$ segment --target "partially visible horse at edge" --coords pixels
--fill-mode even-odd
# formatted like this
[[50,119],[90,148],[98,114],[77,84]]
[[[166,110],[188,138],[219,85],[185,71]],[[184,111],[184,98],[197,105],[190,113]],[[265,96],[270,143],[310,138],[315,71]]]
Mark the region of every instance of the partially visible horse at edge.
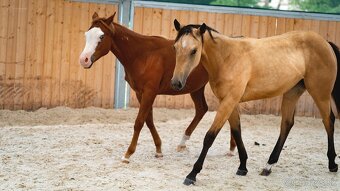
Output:
[[[180,91],[176,91],[171,88],[170,82],[175,66],[175,52],[173,48],[174,40],[169,40],[162,37],[141,35],[130,30],[125,27],[113,22],[115,13],[107,18],[100,18],[96,12],[92,15],[92,24],[89,29],[85,34],[86,40],[86,44],[84,49],[80,56],[79,61],[84,68],[91,68],[94,62],[111,51],[116,56],[123,66],[125,71],[125,79],[136,93],[136,96],[140,104],[139,111],[134,126],[134,133],[129,147],[121,161],[128,163],[130,157],[135,151],[140,132],[145,122],[151,132],[156,148],[156,157],[162,157],[161,141],[153,121],[153,103],[157,95],[161,94],[170,95],[177,95],[190,93],[192,99],[196,110],[193,120],[187,128],[179,145],[178,150],[184,149],[186,146],[185,142],[187,141],[199,122],[207,111],[208,107],[204,95],[204,89],[208,79],[207,73],[201,65],[196,68],[189,77],[187,87]],[[240,122],[238,116],[229,120],[231,126],[239,126]],[[232,136],[230,137],[230,153],[233,154],[236,144]]]
[[[337,113],[340,109],[340,52],[336,45],[323,39],[319,34],[312,32],[292,32],[272,37],[260,39],[234,39],[220,34],[205,24],[199,25],[189,25],[183,26],[175,19],[174,24],[178,32],[174,46],[176,50],[176,67],[171,82],[174,89],[179,90],[185,88],[188,75],[201,63],[208,73],[211,87],[214,94],[219,100],[219,104],[215,118],[205,137],[201,153],[192,170],[185,179],[184,184],[189,185],[195,183],[197,175],[201,170],[208,151],[222,127],[229,118],[237,115],[234,108],[241,102],[266,98],[283,95],[281,111],[282,117],[280,134],[276,144],[261,175],[268,176],[271,172],[272,166],[277,163],[285,141],[294,123],[294,118],[296,103],[306,89],[311,95],[319,110],[327,133],[328,143],[327,155],[329,160],[328,167],[330,172],[337,172],[338,166],[335,162],[336,155],[334,145],[334,124]],[[248,157],[242,139],[240,126],[231,127],[231,132],[236,142],[240,161],[236,175],[247,175],[246,161]]]

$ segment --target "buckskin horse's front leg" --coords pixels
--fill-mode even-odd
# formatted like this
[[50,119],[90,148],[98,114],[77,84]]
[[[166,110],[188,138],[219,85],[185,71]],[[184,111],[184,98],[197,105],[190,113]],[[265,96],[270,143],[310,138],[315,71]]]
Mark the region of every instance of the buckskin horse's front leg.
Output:
[[[187,176],[184,182],[185,185],[195,184],[197,174],[200,173],[201,170],[208,151],[212,145],[216,137],[220,130],[223,126],[228,118],[233,115],[238,115],[238,109],[233,110],[237,105],[237,101],[228,96],[221,101],[216,115],[213,123],[207,133],[204,139],[203,147],[198,159],[195,164],[191,172]],[[239,175],[245,175],[246,171],[245,162],[247,158],[241,138],[239,128],[240,130],[240,126],[232,128],[232,132],[236,142],[239,152],[240,156],[241,164],[237,173]],[[240,169],[244,173],[242,174],[239,173]]]
[[129,163],[129,159],[131,155],[135,152],[139,136],[141,130],[152,108],[152,105],[156,96],[156,94],[151,92],[152,91],[145,91],[140,97],[140,104],[139,111],[137,117],[135,121],[134,127],[134,131],[132,139],[129,147],[125,154],[122,158],[122,162],[127,163]]

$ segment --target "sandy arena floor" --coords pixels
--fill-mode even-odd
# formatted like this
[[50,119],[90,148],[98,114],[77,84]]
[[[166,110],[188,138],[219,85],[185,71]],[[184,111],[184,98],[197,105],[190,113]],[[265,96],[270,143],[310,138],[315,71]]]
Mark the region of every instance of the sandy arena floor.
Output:
[[[209,152],[202,172],[198,175],[196,184],[188,187],[182,184],[185,177],[190,171],[200,152],[204,136],[215,116],[215,112],[208,112],[203,119],[187,143],[188,149],[181,153],[177,152],[176,148],[186,127],[191,121],[195,110],[184,110],[154,109],[155,124],[162,139],[164,157],[160,159],[154,157],[155,149],[151,135],[147,127],[143,127],[136,152],[131,158],[130,164],[125,164],[120,161],[130,142],[133,131],[133,123],[137,113],[137,109],[117,110],[110,110],[97,108],[77,109],[60,107],[52,109],[43,109],[33,112],[0,110],[0,190],[153,190],[307,190],[340,190],[340,173],[332,173],[328,172],[327,145],[326,133],[320,119],[298,117],[285,145],[278,164],[274,166],[272,174],[267,177],[258,175],[266,163],[279,134],[280,117],[257,115],[253,116],[245,115],[241,116],[243,138],[249,157],[247,167],[249,171],[247,176],[241,177],[235,175],[239,162],[238,156],[229,157],[225,155],[229,147],[229,126],[225,125]],[[340,155],[340,121],[336,120],[335,143],[336,152]],[[340,163],[339,157],[335,160]],[[258,142],[259,146],[253,143]]]

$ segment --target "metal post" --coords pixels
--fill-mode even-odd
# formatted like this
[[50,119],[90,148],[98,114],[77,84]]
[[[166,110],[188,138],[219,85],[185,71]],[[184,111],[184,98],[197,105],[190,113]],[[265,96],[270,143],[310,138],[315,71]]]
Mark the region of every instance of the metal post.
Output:
[[[115,73],[115,83],[114,104],[114,108],[118,109],[119,108],[125,108],[128,106],[129,102],[130,92],[130,88],[128,84],[125,80],[125,73],[124,68],[117,58],[116,62]],[[130,23],[131,17],[130,19],[131,13],[131,8],[132,4],[131,0],[121,0],[119,4],[119,22],[123,25],[129,28],[133,27]]]

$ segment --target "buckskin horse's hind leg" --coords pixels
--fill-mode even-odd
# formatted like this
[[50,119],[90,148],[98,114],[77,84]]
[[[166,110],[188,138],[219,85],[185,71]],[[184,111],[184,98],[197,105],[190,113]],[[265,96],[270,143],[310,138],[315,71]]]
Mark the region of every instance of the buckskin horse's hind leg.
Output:
[[280,134],[276,144],[271,154],[266,166],[259,175],[267,176],[271,173],[271,169],[274,164],[277,163],[284,144],[289,133],[294,123],[294,117],[296,104],[301,95],[305,92],[305,87],[303,81],[301,80],[300,82],[287,92],[283,95],[281,110],[282,115],[281,126]]
[[[332,111],[331,110],[331,100],[330,102],[331,97],[330,94],[326,95],[321,95],[328,91],[325,91],[320,90],[318,91],[313,91],[309,92],[316,104],[319,109],[320,113],[322,117],[322,121],[326,130],[327,134],[328,142],[328,147],[327,156],[329,161],[328,166],[330,172],[337,172],[338,170],[338,166],[335,162],[336,154],[334,144],[334,127],[335,117]],[[320,84],[316,84],[324,87],[326,83],[318,82],[316,82]],[[324,98],[329,98],[327,99]]]
[[150,91],[146,91],[141,95],[137,95],[137,98],[140,97],[140,105],[139,110],[134,126],[134,131],[132,139],[129,147],[125,154],[122,158],[122,162],[127,163],[129,163],[129,159],[131,155],[135,152],[140,132],[152,108],[152,105],[156,96],[155,91],[154,92]]

